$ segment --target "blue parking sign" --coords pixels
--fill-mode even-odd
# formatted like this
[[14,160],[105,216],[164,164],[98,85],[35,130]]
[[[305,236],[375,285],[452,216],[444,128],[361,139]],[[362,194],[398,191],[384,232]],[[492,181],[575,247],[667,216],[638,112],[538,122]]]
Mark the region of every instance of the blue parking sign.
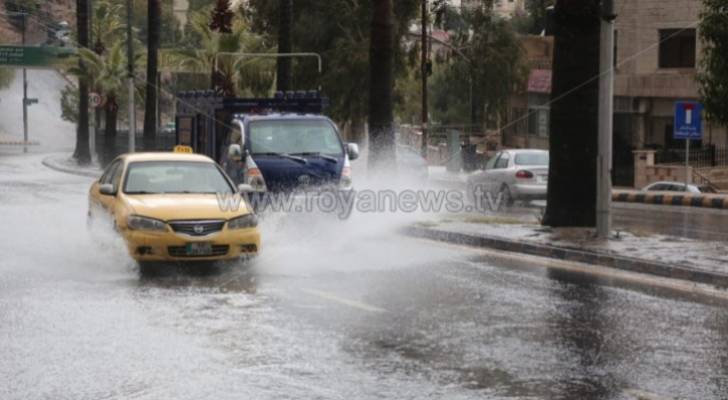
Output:
[[702,104],[695,102],[677,102],[675,105],[674,132],[674,139],[684,139],[698,140],[702,139],[703,132],[702,123],[702,112],[703,108]]

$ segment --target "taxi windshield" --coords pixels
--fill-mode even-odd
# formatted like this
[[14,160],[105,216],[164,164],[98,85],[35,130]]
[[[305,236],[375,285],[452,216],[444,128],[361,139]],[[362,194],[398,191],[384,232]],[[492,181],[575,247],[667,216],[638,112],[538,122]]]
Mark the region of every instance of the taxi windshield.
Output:
[[124,194],[170,194],[193,193],[202,194],[234,193],[233,188],[215,164],[206,162],[162,161],[148,161],[144,162],[134,162],[129,164],[124,186]]
[[251,151],[252,155],[279,154],[323,154],[335,156],[343,155],[343,148],[336,131],[330,123],[324,120],[266,120],[250,122],[249,137]]

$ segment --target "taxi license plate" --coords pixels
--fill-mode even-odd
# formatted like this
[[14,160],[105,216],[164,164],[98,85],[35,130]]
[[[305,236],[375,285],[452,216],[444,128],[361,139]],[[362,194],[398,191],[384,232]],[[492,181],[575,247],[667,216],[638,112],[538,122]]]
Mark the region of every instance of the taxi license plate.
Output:
[[188,243],[186,246],[186,252],[188,256],[206,256],[212,254],[212,247],[211,243]]

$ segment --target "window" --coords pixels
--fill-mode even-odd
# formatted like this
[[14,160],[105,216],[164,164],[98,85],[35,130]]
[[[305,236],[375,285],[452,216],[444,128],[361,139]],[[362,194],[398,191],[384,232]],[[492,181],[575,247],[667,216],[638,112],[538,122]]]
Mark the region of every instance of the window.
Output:
[[694,68],[696,63],[696,29],[665,29],[659,31],[660,42],[659,51],[659,68]]
[[528,153],[520,153],[515,156],[515,165],[540,166],[549,166],[549,152],[530,152]]
[[192,193],[212,194],[221,193],[234,193],[228,181],[214,163],[202,162],[172,161],[147,161],[145,162],[136,162],[129,164],[127,175],[124,186],[124,193],[129,194]]
[[121,164],[121,161],[117,160],[107,167],[107,169],[99,180],[100,185],[101,184],[111,184],[113,181],[114,176],[118,168]]
[[316,153],[326,154],[335,156],[343,154],[343,147],[336,131],[329,122],[322,120],[292,120],[264,120],[251,122],[249,126],[249,143],[252,154],[286,153],[291,154]]
[[498,159],[495,165],[495,169],[504,169],[508,167],[509,159],[509,154],[504,152],[501,155]]
[[485,168],[486,170],[490,170],[495,168],[495,165],[496,161],[500,155],[502,153],[498,153],[487,161]]

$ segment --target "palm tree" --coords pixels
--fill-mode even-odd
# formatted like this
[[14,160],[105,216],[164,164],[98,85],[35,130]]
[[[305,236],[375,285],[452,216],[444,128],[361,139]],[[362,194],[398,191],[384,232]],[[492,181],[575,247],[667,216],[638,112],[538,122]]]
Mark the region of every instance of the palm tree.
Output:
[[392,0],[374,0],[373,5],[373,14],[371,28],[370,61],[369,121],[370,132],[369,141],[369,168],[376,170],[381,168],[392,167],[395,156],[394,150],[395,144],[393,121],[394,51],[394,29]]
[[159,94],[157,84],[158,62],[158,52],[160,43],[161,25],[161,9],[160,0],[148,0],[148,29],[146,89],[144,123],[144,138],[148,140],[153,139],[156,135],[157,123],[156,119],[157,115],[157,99]]
[[[86,72],[90,78],[92,87],[97,91],[104,94],[106,100],[103,107],[104,111],[105,127],[105,143],[110,147],[114,144],[117,133],[117,124],[120,100],[119,97],[126,85],[126,57],[124,51],[124,43],[118,39],[102,56],[87,49],[79,49],[79,56],[86,68]],[[82,71],[71,71],[78,73],[85,73]]]
[[[81,73],[79,76],[79,116],[77,128],[76,146],[74,154],[74,158],[81,164],[87,164],[91,160],[89,144],[89,122],[88,97],[89,93],[88,86],[88,80],[83,61],[81,61],[79,66]],[[88,0],[77,0],[76,5],[78,41],[80,48],[88,48],[89,42]]]
[[124,32],[125,26],[120,17],[124,14],[124,8],[120,5],[107,0],[94,1],[94,10],[93,23],[91,28],[93,39],[93,50],[98,54],[103,54],[106,50],[108,44],[113,43],[119,40],[119,35]]
[[[164,60],[168,67],[184,72],[210,74],[210,88],[222,91],[226,96],[231,96],[236,93],[257,95],[266,93],[271,89],[274,78],[274,70],[267,60],[222,56],[216,57],[221,53],[240,53],[244,52],[267,53],[269,49],[262,37],[251,32],[248,21],[238,17],[233,23],[231,33],[222,33],[212,30],[209,25],[208,12],[199,12],[192,15],[190,21],[191,35],[200,38],[196,46],[170,52]],[[217,69],[214,67],[217,57]]]
[[[292,50],[292,37],[293,0],[279,0],[279,20],[278,43],[278,53],[290,53]],[[279,58],[277,62],[277,91],[284,91],[291,90],[290,84],[291,78],[291,58]]]

